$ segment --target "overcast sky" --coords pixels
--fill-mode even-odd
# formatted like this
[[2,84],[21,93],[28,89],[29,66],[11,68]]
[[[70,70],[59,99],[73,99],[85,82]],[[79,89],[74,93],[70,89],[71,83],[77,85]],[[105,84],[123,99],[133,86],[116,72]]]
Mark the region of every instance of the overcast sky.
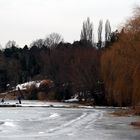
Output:
[[88,16],[93,21],[94,27],[94,33],[97,34],[97,29],[99,20],[102,19],[104,20],[109,19],[111,23],[112,28],[114,30],[126,20],[132,14],[132,9],[136,4],[140,4],[140,0],[0,0],[0,44],[4,45],[9,40],[15,40],[22,48],[25,44],[29,45],[32,41],[36,39],[43,38],[48,34],[52,32],[57,32],[61,34],[66,42],[72,42],[75,40],[79,40],[80,36],[80,31],[82,27],[82,23]]

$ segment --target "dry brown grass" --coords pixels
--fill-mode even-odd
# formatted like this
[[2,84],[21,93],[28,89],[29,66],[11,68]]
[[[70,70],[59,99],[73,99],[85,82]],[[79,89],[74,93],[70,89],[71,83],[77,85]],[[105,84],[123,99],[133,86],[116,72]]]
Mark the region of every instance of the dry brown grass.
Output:
[[131,122],[131,125],[135,126],[140,128],[140,121],[138,122]]
[[[123,116],[122,117],[124,116],[129,117],[129,116],[133,116],[137,115],[140,116],[140,106],[138,106],[133,109],[124,110],[111,113],[111,115],[117,116],[119,117]],[[140,121],[136,121],[138,122],[131,122],[131,125],[136,126],[134,127],[139,127],[140,129]]]
[[110,114],[117,116],[132,116],[136,115],[140,116],[140,106],[136,106],[135,108],[131,108],[127,110],[116,111]]

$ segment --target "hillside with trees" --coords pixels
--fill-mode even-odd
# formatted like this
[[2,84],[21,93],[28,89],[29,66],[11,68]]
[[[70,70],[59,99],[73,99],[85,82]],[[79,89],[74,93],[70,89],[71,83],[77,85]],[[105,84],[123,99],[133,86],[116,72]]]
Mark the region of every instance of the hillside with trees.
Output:
[[[38,39],[34,41],[29,46],[25,45],[22,49],[17,45],[15,41],[10,41],[6,44],[5,48],[0,51],[0,93],[11,90],[18,84],[23,83],[30,81],[42,80],[49,79],[54,82],[53,93],[51,99],[60,101],[70,98],[76,94],[78,94],[79,99],[81,102],[83,98],[85,102],[95,100],[95,104],[102,105],[124,106],[135,105],[140,104],[140,66],[139,62],[140,58],[140,10],[139,6],[135,11],[134,15],[119,32],[118,30],[114,31],[115,32],[111,31],[111,26],[108,19],[105,23],[105,42],[102,37],[103,31],[103,21],[101,20],[99,21],[98,32],[98,40],[96,43],[94,39],[93,28],[93,24],[90,20],[90,18],[83,22],[82,30],[81,31],[80,40],[69,43],[65,42],[62,36],[57,33],[53,33],[49,35],[44,39]],[[32,93],[41,92],[36,90]],[[35,97],[31,99],[38,99],[35,95]]]

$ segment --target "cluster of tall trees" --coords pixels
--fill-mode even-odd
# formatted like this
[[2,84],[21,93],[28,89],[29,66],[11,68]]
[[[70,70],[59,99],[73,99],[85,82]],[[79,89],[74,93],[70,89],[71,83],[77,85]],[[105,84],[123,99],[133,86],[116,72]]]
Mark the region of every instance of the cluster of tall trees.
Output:
[[89,16],[86,21],[83,22],[83,25],[81,33],[80,39],[83,40],[90,42],[93,46],[99,48],[97,49],[102,49],[100,48],[108,46],[111,41],[111,37],[112,38],[114,34],[111,32],[111,28],[110,21],[108,20],[106,20],[105,25],[105,40],[104,42],[102,38],[103,28],[103,20],[100,20],[99,23],[97,35],[98,35],[98,39],[97,44],[94,40],[94,36],[93,23],[91,22]]
[[78,94],[81,99],[89,100],[94,98],[96,103],[101,104],[105,103],[111,105],[121,106],[128,105],[137,105],[140,101],[140,83],[139,85],[140,77],[140,63],[139,65],[140,55],[140,8],[137,8],[135,11],[134,17],[128,21],[123,29],[119,33],[118,31],[112,32],[109,20],[106,21],[105,26],[105,42],[102,38],[103,26],[103,21],[101,20],[99,21],[98,34],[98,40],[96,43],[94,40],[93,28],[93,24],[88,17],[83,23],[80,37],[80,41],[76,41],[72,43],[65,43],[63,37],[57,33],[53,33],[49,35],[44,39],[40,39],[36,40],[31,43],[30,47],[26,45],[22,48],[19,48],[15,41],[9,41],[6,45],[5,49],[0,51],[0,91],[2,92],[18,84],[33,80],[51,79],[55,84],[55,90],[57,94],[56,99],[60,100],[70,98],[73,94]]

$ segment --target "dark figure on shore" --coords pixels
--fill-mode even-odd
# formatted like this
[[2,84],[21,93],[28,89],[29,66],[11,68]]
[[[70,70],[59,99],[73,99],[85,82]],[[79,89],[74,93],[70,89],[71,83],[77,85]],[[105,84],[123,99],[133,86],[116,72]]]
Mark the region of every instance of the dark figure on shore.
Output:
[[19,95],[17,98],[19,102],[20,105],[21,103],[21,97]]
[[18,86],[18,90],[19,92],[17,98],[19,102],[20,105],[21,103],[21,99],[23,96],[23,95],[19,87]]
[[4,98],[2,98],[1,103],[4,103]]

